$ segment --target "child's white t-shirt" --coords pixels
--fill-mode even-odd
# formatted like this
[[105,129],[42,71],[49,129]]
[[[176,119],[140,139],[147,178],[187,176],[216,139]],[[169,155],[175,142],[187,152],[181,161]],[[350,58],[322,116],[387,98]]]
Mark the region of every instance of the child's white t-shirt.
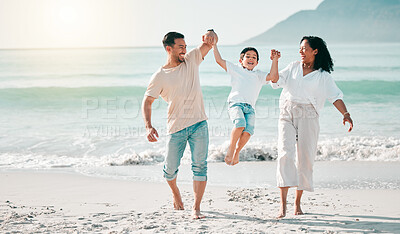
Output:
[[228,103],[245,103],[249,104],[254,108],[259,95],[260,89],[261,91],[262,86],[269,83],[266,79],[268,73],[257,70],[251,71],[245,68],[240,64],[234,64],[226,60],[227,73],[231,76],[231,84],[232,88],[228,98]]

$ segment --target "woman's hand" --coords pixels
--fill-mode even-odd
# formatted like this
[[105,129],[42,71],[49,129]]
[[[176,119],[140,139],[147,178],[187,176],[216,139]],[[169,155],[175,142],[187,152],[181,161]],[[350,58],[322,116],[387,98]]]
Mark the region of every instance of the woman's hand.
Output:
[[350,127],[348,131],[349,132],[351,132],[353,128],[353,122],[351,118],[349,113],[346,113],[343,118],[343,124],[344,126],[347,121],[350,125]]
[[348,112],[346,107],[343,101],[344,100],[338,99],[333,104],[339,111],[339,112],[343,114],[343,124],[344,126],[347,121],[350,125],[350,127],[348,131],[349,132],[351,132],[353,128],[353,122],[350,116],[350,113]]

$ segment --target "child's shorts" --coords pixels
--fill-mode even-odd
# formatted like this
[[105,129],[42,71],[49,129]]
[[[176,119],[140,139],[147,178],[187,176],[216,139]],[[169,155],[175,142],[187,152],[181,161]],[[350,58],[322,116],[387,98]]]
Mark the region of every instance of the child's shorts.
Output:
[[228,112],[231,120],[236,128],[245,127],[244,132],[248,132],[251,135],[255,134],[254,133],[255,119],[255,111],[253,107],[249,104],[245,103],[229,103],[229,105]]

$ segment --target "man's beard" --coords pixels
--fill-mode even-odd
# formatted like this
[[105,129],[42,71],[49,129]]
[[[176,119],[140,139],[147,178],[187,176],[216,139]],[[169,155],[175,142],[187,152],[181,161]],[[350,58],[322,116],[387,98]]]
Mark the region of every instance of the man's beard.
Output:
[[184,61],[184,58],[182,58],[179,56],[178,55],[177,60],[181,63],[185,62]]
[[178,54],[176,57],[176,61],[180,63],[182,63],[186,60],[184,60],[184,56],[182,57],[181,58],[181,54]]

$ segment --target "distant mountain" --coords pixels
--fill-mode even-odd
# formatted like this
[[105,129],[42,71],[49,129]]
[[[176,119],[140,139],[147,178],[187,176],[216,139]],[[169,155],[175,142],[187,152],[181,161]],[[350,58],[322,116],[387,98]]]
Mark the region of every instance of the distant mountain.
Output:
[[306,35],[318,36],[329,42],[343,43],[362,42],[400,42],[400,0],[325,0],[320,4],[316,10],[307,10],[298,12],[261,34],[245,41],[246,44],[262,44],[270,42],[298,43],[301,38]]

